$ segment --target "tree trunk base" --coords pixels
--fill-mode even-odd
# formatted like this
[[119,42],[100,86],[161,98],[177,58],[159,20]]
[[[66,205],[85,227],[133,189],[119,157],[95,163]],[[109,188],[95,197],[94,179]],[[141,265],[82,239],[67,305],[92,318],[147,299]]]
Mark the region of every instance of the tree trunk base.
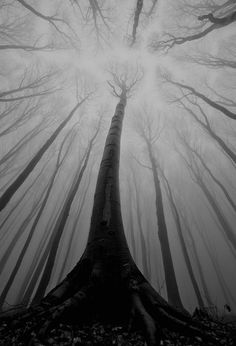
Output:
[[165,334],[163,330],[170,330],[192,338],[197,337],[203,342],[198,345],[221,345],[220,340],[225,336],[225,332],[217,332],[192,319],[190,315],[171,306],[156,292],[143,276],[131,259],[125,263],[121,263],[114,258],[105,259],[97,261],[84,255],[75,267],[62,282],[37,304],[21,311],[10,311],[2,314],[3,327],[0,332],[1,338],[6,346],[8,338],[11,346],[12,334],[15,333],[15,344],[34,345],[35,336],[46,345],[50,336],[50,331],[63,322],[80,324],[94,321],[100,321],[104,324],[111,323],[118,325],[124,325],[142,329],[147,345],[154,346],[159,345]]

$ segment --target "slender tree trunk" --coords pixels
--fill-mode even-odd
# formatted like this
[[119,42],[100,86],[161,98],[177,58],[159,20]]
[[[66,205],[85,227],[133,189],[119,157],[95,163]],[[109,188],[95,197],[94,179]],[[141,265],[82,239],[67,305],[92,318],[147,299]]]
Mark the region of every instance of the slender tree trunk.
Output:
[[228,240],[232,246],[235,251],[236,251],[236,236],[231,226],[226,219],[218,205],[218,204],[202,179],[198,179],[198,184],[202,190],[212,208],[215,212],[215,214],[218,220],[221,225],[224,232]]
[[[22,235],[25,230],[26,230],[28,225],[32,219],[35,215],[40,205],[40,203],[42,199],[46,189],[44,189],[36,203],[34,203],[32,208],[29,214],[25,219],[21,225],[15,236],[8,247],[8,248],[5,255],[4,256],[1,261],[1,266],[4,261],[4,265],[5,264],[18,240]],[[2,292],[0,298],[0,307],[1,309],[5,301],[7,295],[15,277],[17,273],[18,268],[17,264],[16,264]]]
[[166,184],[166,190],[167,196],[169,200],[170,206],[175,220],[177,231],[179,237],[180,243],[185,261],[186,266],[190,277],[193,288],[197,298],[198,303],[200,307],[204,307],[204,303],[201,294],[192,266],[183,234],[182,226],[181,223],[180,218],[172,192],[169,182],[163,172],[162,171],[162,175]]
[[[26,275],[26,277],[19,292],[17,301],[18,301],[27,306],[28,306],[33,294],[37,284],[37,282],[42,272],[50,250],[52,243],[51,245],[50,238],[50,234],[49,232],[45,232],[44,236],[38,249],[35,255],[32,263]],[[46,230],[51,228],[50,225],[54,225],[57,219],[60,212],[60,210],[59,210],[53,219],[49,221],[46,227]],[[41,259],[38,261],[39,257]]]
[[74,178],[66,200],[63,206],[62,210],[56,223],[54,229],[52,233],[52,246],[44,270],[43,274],[33,300],[33,304],[35,304],[41,300],[44,295],[50,280],[55,261],[59,244],[63,233],[64,228],[66,224],[69,214],[72,203],[77,192],[85,170],[86,170],[91,151],[99,130],[99,126],[94,135],[91,139],[89,143],[88,147],[82,159],[83,164],[82,168],[77,170],[75,178]]
[[142,11],[143,5],[143,0],[137,0],[136,5],[134,16],[132,31],[132,39],[130,45],[131,46],[136,42],[137,34],[137,29],[139,24],[140,16]]
[[222,138],[219,137],[212,129],[208,127],[208,132],[212,138],[216,141],[219,146],[228,156],[232,161],[235,166],[236,164],[236,155],[229,147]]
[[0,198],[0,211],[4,209],[10,200],[19,188],[24,182],[31,173],[40,160],[44,154],[49,148],[54,141],[70,120],[78,108],[85,102],[88,97],[87,95],[82,101],[78,102],[74,108],[72,110],[67,117],[57,128],[50,137],[34,156],[32,159],[25,168],[16,179],[7,189]]
[[78,232],[78,226],[81,215],[87,195],[90,185],[91,181],[91,177],[92,169],[90,169],[88,182],[86,187],[83,192],[82,198],[80,199],[80,203],[79,207],[78,212],[74,221],[73,224],[67,247],[66,252],[64,256],[64,260],[62,266],[58,280],[59,283],[63,278],[63,276],[65,269],[71,250],[73,240],[75,236],[76,232]]
[[[4,226],[7,221],[21,203],[23,204],[25,196],[26,196],[31,189],[36,183],[37,181],[40,177],[45,167],[46,166],[44,166],[36,177],[33,181],[26,189],[19,199],[18,199],[13,207],[7,214],[3,221],[1,222],[0,227],[1,231],[3,228]],[[3,232],[3,230],[1,233],[0,241],[2,241],[5,236],[8,232],[7,233],[8,229],[7,230]],[[0,267],[1,269],[1,264]],[[14,219],[13,221],[15,221]]]
[[227,155],[234,166],[235,168],[236,160],[236,154],[234,153],[220,136],[218,136],[212,128],[205,113],[202,108],[198,105],[197,105],[205,120],[205,122],[199,119],[192,109],[188,107],[181,101],[180,102],[183,106],[193,117],[198,124],[207,132],[210,137],[214,139],[222,151]]
[[185,226],[185,228],[190,238],[193,252],[196,262],[202,285],[204,293],[204,295],[208,304],[208,306],[213,306],[213,303],[208,289],[206,281],[204,275],[201,262],[200,262],[198,253],[194,239],[190,228],[185,217],[184,217],[182,213],[180,213],[181,216]]
[[[8,260],[12,252],[12,251],[17,243],[17,242],[24,232],[25,232],[27,223],[27,217],[26,217],[10,242],[0,262],[0,273]],[[31,188],[37,181],[40,177],[45,167],[45,164],[37,176],[27,190],[27,193]],[[1,242],[6,235],[7,235],[10,230],[10,227],[3,231],[2,233]],[[35,207],[38,203],[38,201],[37,201],[34,203]],[[13,222],[15,221],[14,219]]]
[[11,273],[10,277],[4,290],[5,292],[5,297],[8,292],[17,274],[24,257],[27,251],[36,228],[43,212],[48,200],[50,194],[54,184],[55,179],[62,162],[60,164],[60,159],[61,151],[63,147],[63,145],[62,145],[58,155],[57,163],[52,176],[46,190],[46,193],[35,219],[28,234],[27,238],[21,251],[19,255],[15,265]]
[[[188,169],[189,169],[190,175],[193,180],[200,188],[204,194],[214,212],[217,219],[222,228],[223,232],[222,236],[223,236],[228,243],[233,256],[236,258],[236,236],[230,224],[225,217],[216,200],[208,188],[201,175],[198,169],[197,163],[194,158],[194,156],[192,156],[193,162],[195,162],[190,164],[182,154],[180,154],[182,157]],[[192,177],[191,175],[192,172]]]
[[[40,133],[45,128],[40,128],[41,124],[40,122],[37,126],[30,131],[13,146],[1,159],[0,161],[0,165],[2,165],[7,162],[11,157],[12,159],[13,162],[14,160],[14,159],[20,152],[22,148],[26,147],[26,145]],[[2,175],[2,170],[1,173]]]
[[158,226],[158,234],[160,242],[162,254],[164,270],[165,274],[165,279],[168,299],[169,303],[182,309],[184,309],[180,296],[176,278],[170,247],[168,237],[168,235],[165,218],[162,197],[162,193],[156,163],[153,154],[151,145],[147,140],[146,142],[149,156],[151,164],[154,182],[155,191],[156,195],[156,210]]
[[235,305],[236,303],[236,301],[234,297],[231,293],[231,292],[226,283],[222,272],[216,256],[214,256],[210,247],[202,233],[203,232],[199,232],[204,244],[214,269],[219,283],[225,299],[226,303],[227,303],[231,300]]
[[220,181],[221,180],[217,179],[210,169],[204,161],[200,154],[195,150],[192,149],[195,154],[198,158],[203,166],[206,170],[212,179],[217,185],[221,190],[228,201],[235,212],[236,212],[236,205],[235,203],[228,192],[224,186]]
[[175,82],[171,81],[171,83],[179,86],[184,89],[188,90],[194,95],[201,99],[206,103],[212,107],[216,109],[225,115],[225,116],[234,120],[236,120],[236,114],[232,112],[220,104],[217,103],[205,96],[205,94],[203,94],[195,90],[194,88],[184,84],[177,82]]

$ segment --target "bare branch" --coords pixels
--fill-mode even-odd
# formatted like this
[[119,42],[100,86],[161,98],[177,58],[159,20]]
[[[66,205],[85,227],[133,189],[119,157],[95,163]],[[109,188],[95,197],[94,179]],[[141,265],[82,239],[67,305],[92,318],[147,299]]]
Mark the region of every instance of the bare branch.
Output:
[[[204,37],[213,31],[229,25],[235,22],[236,20],[235,2],[230,0],[218,6],[215,3],[211,5],[211,3],[207,2],[206,6],[205,6],[199,2],[198,4],[192,4],[188,2],[183,1],[182,11],[188,15],[195,16],[197,20],[201,22],[201,24],[197,26],[193,27],[188,27],[183,25],[179,25],[180,28],[185,29],[186,32],[194,30],[197,31],[201,30],[200,32],[196,32],[192,34],[174,36],[176,35],[169,33],[164,33],[163,39],[155,38],[151,40],[150,47],[151,49],[156,50],[168,51],[168,50],[176,45],[181,45],[187,42],[198,40]],[[197,14],[200,12],[205,12],[207,8],[210,9],[211,13],[205,14]]]
[[52,44],[48,44],[43,46],[30,45],[20,44],[0,44],[0,50],[23,50],[31,52],[32,51],[50,51],[54,49]]
[[112,94],[115,96],[120,98],[125,93],[126,97],[130,97],[136,86],[142,78],[143,76],[143,72],[139,66],[137,65],[134,69],[134,67],[126,63],[124,64],[110,64],[108,71],[112,78],[112,81],[109,80],[108,83],[112,90]]
[[178,82],[173,80],[167,76],[164,76],[164,77],[166,81],[167,82],[173,85],[175,85],[186,90],[190,91],[190,93],[196,96],[212,107],[218,110],[226,116],[231,119],[236,120],[236,114],[232,112],[220,104],[214,101],[207,97],[203,94],[195,90],[194,88],[187,85],[183,83]]
[[57,24],[58,23],[62,23],[66,25],[69,29],[73,31],[71,27],[64,19],[55,16],[48,16],[43,14],[37,10],[29,4],[24,0],[15,0],[17,1],[24,7],[32,13],[43,20],[47,21],[50,24],[55,28],[55,30],[68,39],[71,40],[71,39],[65,32],[61,30]]

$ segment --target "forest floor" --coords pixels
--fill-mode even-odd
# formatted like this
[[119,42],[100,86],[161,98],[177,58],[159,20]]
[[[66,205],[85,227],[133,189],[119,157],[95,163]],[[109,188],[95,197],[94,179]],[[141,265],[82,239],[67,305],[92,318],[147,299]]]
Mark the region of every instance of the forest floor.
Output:
[[[0,327],[0,345],[5,346],[50,346],[77,346],[81,345],[86,346],[142,346],[146,345],[144,338],[141,332],[135,331],[129,331],[123,326],[108,324],[102,324],[98,322],[79,326],[77,325],[60,324],[55,328],[51,330],[46,340],[41,342],[37,337],[35,332],[31,332],[30,338],[23,339],[24,331],[20,330],[10,330],[6,323]],[[201,321],[208,330],[208,327],[213,328],[212,334],[216,342],[213,346],[236,346],[236,322],[225,323],[209,318],[200,318],[199,316],[195,318]],[[171,332],[167,329],[163,329],[163,337],[161,342],[161,346],[205,346],[205,342],[199,337],[187,337],[174,332]],[[29,330],[30,326],[30,322],[25,325],[25,331]],[[217,332],[220,332],[222,336],[217,338],[216,336]],[[19,341],[19,335],[21,341]]]

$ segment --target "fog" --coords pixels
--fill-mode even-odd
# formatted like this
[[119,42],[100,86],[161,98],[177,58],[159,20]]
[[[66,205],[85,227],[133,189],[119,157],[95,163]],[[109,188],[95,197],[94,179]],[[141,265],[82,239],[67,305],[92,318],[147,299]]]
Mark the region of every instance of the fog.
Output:
[[[142,76],[127,101],[122,134],[120,169],[120,188],[122,215],[128,244],[137,265],[151,283],[163,297],[167,298],[164,270],[158,232],[155,189],[148,148],[142,133],[153,135],[152,148],[159,174],[164,211],[173,262],[181,298],[186,309],[192,312],[198,303],[187,268],[173,210],[164,176],[168,180],[179,215],[184,239],[195,277],[205,304],[209,305],[203,285],[204,278],[210,297],[211,305],[223,312],[225,303],[236,310],[236,288],[235,271],[236,249],[236,188],[235,179],[236,131],[235,114],[236,62],[235,22],[224,26],[217,26],[200,38],[168,46],[165,40],[194,35],[215,24],[198,18],[211,12],[221,18],[235,11],[235,2],[222,0],[202,1],[146,0],[143,4],[136,31],[133,35],[137,1],[94,1],[94,9],[89,1],[32,0],[22,1],[2,0],[0,6],[0,177],[0,192],[2,196],[56,129],[68,116],[77,103],[90,94],[63,128],[27,177],[0,212],[0,265],[0,288],[3,293],[29,235],[55,171],[58,166],[48,198],[32,234],[29,244],[4,300],[3,307],[20,304],[38,265],[42,264],[33,288],[31,300],[36,292],[48,254],[52,248],[52,230],[77,171],[81,170],[89,142],[99,126],[99,130],[80,184],[74,198],[60,240],[47,292],[68,274],[83,253],[88,235],[96,181],[106,136],[117,101],[108,82],[112,82],[112,71],[139,69]],[[146,255],[142,252],[142,234],[146,248]],[[201,95],[213,101],[207,103]],[[144,269],[144,256],[148,271]]]

